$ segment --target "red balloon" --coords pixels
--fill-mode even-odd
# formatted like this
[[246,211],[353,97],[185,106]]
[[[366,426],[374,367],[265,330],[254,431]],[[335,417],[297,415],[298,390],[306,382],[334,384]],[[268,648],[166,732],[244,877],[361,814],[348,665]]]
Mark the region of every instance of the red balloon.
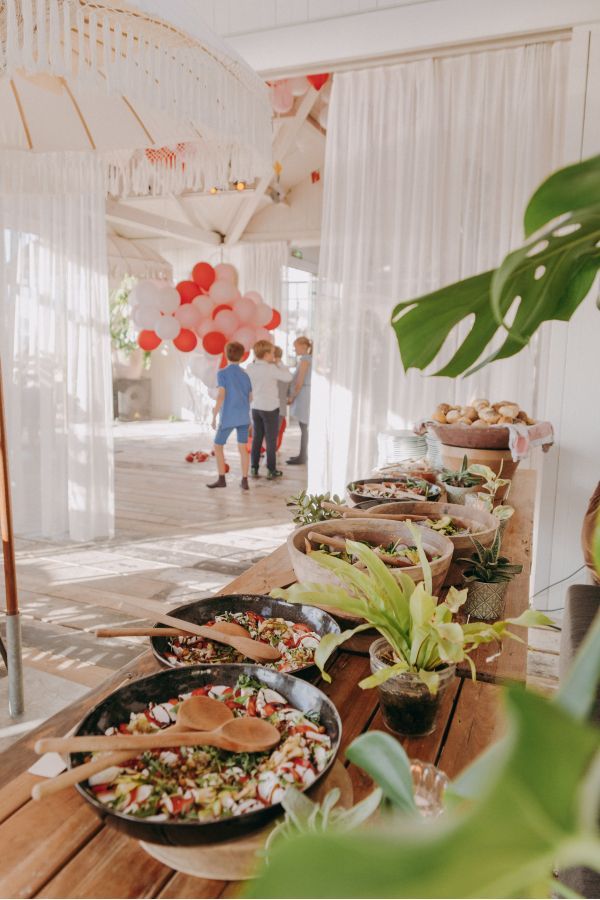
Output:
[[175,347],[182,352],[190,352],[196,348],[198,341],[197,337],[190,329],[181,329],[180,334],[172,341]]
[[215,280],[216,274],[213,268],[210,264],[204,262],[200,262],[194,266],[192,273],[192,280],[203,290],[207,292]]
[[273,330],[279,327],[281,323],[281,315],[278,310],[273,309],[273,315],[271,319],[265,327],[268,330]]
[[213,355],[218,355],[223,353],[225,346],[227,342],[227,338],[220,332],[213,331],[209,332],[203,337],[202,342],[203,347],[208,354]]
[[213,309],[211,313],[211,319],[215,319],[216,315],[219,311],[226,310],[232,311],[233,307],[229,304],[220,304]]
[[329,73],[323,73],[319,74],[315,74],[306,76],[310,84],[318,91],[328,81],[329,77]]
[[142,350],[149,352],[157,348],[161,343],[161,338],[152,330],[142,330],[139,334],[137,339],[139,345]]
[[228,361],[226,357],[225,353],[223,353],[221,359],[219,366],[219,369],[225,368],[228,364]]
[[175,286],[180,296],[182,304],[186,304],[191,303],[193,299],[201,293],[199,286],[193,281],[182,281]]

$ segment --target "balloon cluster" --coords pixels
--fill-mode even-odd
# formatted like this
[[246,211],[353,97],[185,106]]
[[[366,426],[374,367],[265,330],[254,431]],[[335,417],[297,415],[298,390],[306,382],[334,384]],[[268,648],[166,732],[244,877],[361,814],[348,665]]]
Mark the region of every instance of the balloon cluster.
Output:
[[175,347],[182,352],[191,352],[199,346],[210,356],[222,355],[227,341],[237,341],[243,345],[247,353],[258,340],[271,338],[268,332],[278,327],[281,321],[281,314],[266,304],[260,294],[253,290],[242,295],[238,289],[238,272],[232,264],[220,263],[214,267],[206,262],[199,262],[194,266],[190,280],[180,282],[175,288],[165,282],[141,281],[136,284],[129,296],[134,324],[139,328],[138,343],[143,350],[151,351],[157,348],[163,340],[172,340]]
[[271,104],[274,112],[278,114],[283,114],[287,113],[292,109],[294,102],[294,98],[305,94],[308,89],[309,85],[313,87],[318,91],[322,88],[329,78],[329,73],[324,73],[305,76],[300,76],[269,83],[270,89]]

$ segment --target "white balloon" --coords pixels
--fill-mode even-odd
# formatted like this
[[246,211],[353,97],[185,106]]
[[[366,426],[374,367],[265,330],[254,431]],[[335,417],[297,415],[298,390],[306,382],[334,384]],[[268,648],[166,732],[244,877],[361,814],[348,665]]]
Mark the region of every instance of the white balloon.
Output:
[[242,323],[249,323],[253,321],[256,313],[257,306],[249,297],[242,297],[234,302],[233,307],[234,312]]
[[209,295],[216,305],[231,302],[239,298],[240,294],[235,285],[229,281],[214,281],[209,290]]
[[240,324],[240,320],[238,318],[232,311],[226,310],[221,310],[216,315],[214,319],[214,330],[223,334],[228,338],[236,331]]
[[251,349],[256,341],[255,334],[255,328],[245,325],[247,326],[240,327],[232,336],[231,340],[242,344],[247,352]]
[[153,329],[157,316],[158,311],[154,307],[136,306],[133,311],[132,315],[132,319],[137,328],[141,330]]
[[254,304],[259,304],[264,302],[262,296],[258,292],[254,291],[247,291],[244,295],[244,297],[250,299]]
[[161,294],[162,289],[157,283],[148,280],[144,280],[137,283],[129,296],[129,301],[132,306],[141,306],[159,311],[160,310]]
[[264,303],[262,303],[256,307],[254,322],[259,326],[265,326],[270,322],[273,316],[273,309]]
[[201,339],[208,333],[215,330],[214,321],[210,318],[206,318],[201,321],[195,328],[194,330],[198,337]]
[[177,290],[170,285],[166,285],[160,288],[160,311],[166,314],[172,314],[177,310],[181,303],[181,299]]
[[216,280],[228,282],[237,287],[238,281],[238,273],[236,268],[232,264],[224,263],[219,263],[214,268],[216,275]]
[[183,304],[175,311],[174,316],[179,322],[182,327],[193,330],[200,322],[202,318],[201,314],[197,308],[191,304]]
[[192,304],[200,313],[202,317],[209,317],[215,307],[215,304],[211,297],[207,295],[200,295],[193,299]]
[[173,340],[178,336],[181,329],[180,322],[171,315],[164,315],[155,320],[154,330],[159,337],[164,340]]

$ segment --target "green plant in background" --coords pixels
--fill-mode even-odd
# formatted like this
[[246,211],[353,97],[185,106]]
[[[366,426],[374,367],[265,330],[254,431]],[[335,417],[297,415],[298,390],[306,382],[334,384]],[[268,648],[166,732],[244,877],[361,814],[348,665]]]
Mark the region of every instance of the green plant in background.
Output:
[[484,486],[485,477],[475,472],[475,466],[469,466],[467,455],[464,455],[460,470],[455,471],[444,469],[440,475],[440,480],[444,483],[454,487],[465,488],[473,487],[479,485]]
[[508,582],[522,572],[523,566],[519,564],[511,564],[508,558],[499,556],[501,541],[501,534],[499,529],[491,546],[486,548],[471,535],[471,540],[475,548],[475,552],[470,558],[458,558],[456,561],[464,566],[463,574],[466,583],[474,582],[493,583]]
[[341,505],[343,500],[337,495],[331,496],[329,492],[322,494],[309,494],[303,489],[298,495],[290,497],[285,504],[294,511],[293,521],[297,524],[306,525],[341,517],[340,513],[336,511],[323,508],[323,502],[328,502]]
[[[137,281],[134,276],[126,276],[117,289],[113,291],[110,297],[110,308],[109,317],[111,345],[114,350],[121,351],[128,355],[140,349],[137,340],[137,331],[132,323],[128,297]],[[145,369],[149,367],[151,356],[147,351],[143,355]]]
[[[548,178],[535,192],[526,208],[524,224],[526,238],[532,238],[523,247],[509,254],[498,268],[453,284],[421,297],[399,303],[393,311],[392,320],[405,370],[412,368],[424,369],[436,358],[451,331],[465,318],[475,316],[472,328],[450,361],[434,374],[452,377],[473,372],[492,361],[513,356],[525,347],[542,323],[548,320],[568,321],[589,292],[600,263],[600,155],[583,162],[561,169]],[[499,349],[481,360],[482,354],[499,329],[504,329],[506,337]],[[507,324],[506,317],[517,298],[521,299],[511,325]],[[563,215],[560,222],[553,221]]]
[[361,688],[372,688],[403,672],[415,673],[434,695],[439,683],[438,669],[445,665],[467,661],[475,679],[476,671],[469,654],[480,645],[498,641],[508,637],[521,640],[509,631],[508,625],[533,626],[553,626],[551,620],[541,613],[528,609],[517,618],[492,623],[474,622],[463,624],[453,621],[453,616],[466,601],[467,592],[451,587],[441,604],[432,593],[431,570],[422,546],[420,528],[409,525],[419,556],[424,575],[424,583],[415,584],[409,576],[401,571],[394,577],[384,563],[363,543],[346,541],[347,552],[360,560],[366,568],[365,573],[349,563],[317,550],[310,557],[337,576],[342,585],[306,583],[272,591],[271,596],[288,600],[295,603],[337,608],[366,621],[353,629],[323,637],[315,654],[315,660],[325,681],[332,681],[324,669],[326,662],[335,649],[355,634],[373,627],[389,642],[395,662],[358,683]]
[[486,504],[486,507],[489,502],[489,509],[491,510],[495,501],[497,492],[503,487],[507,487],[505,498],[507,497],[512,483],[510,479],[503,479],[501,476],[503,461],[500,464],[500,469],[498,473],[494,472],[491,468],[482,464],[474,464],[469,467],[469,471],[473,474],[481,477],[485,480],[481,486],[483,493],[477,493],[476,497]]
[[321,803],[317,803],[293,786],[287,789],[281,804],[285,811],[285,817],[270,833],[265,846],[267,859],[276,844],[283,839],[289,839],[304,833],[308,834],[321,833],[331,829],[341,832],[354,829],[368,820],[380,806],[383,795],[381,789],[375,789],[359,803],[350,808],[337,806],[341,796],[340,788],[334,788],[328,792]]
[[[600,731],[584,721],[592,706],[600,676],[600,615],[590,630],[566,680],[553,700],[537,696],[516,685],[506,688],[507,732],[501,741],[491,746],[450,785],[444,817],[433,826],[415,816],[409,762],[399,742],[380,732],[367,732],[349,746],[346,757],[369,773],[394,811],[364,829],[342,834],[335,831],[304,835],[276,843],[268,867],[247,887],[246,897],[263,898],[356,898],[523,897],[576,896],[553,875],[553,871],[581,865],[600,870],[600,832],[597,821],[600,802]],[[597,532],[598,560],[600,565],[600,525]]]

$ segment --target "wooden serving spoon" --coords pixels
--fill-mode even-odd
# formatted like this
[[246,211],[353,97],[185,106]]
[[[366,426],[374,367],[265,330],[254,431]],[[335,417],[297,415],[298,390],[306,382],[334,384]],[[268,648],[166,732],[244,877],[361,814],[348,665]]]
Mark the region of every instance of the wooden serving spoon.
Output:
[[[165,627],[132,627],[130,628],[114,628],[100,629],[95,632],[96,637],[102,638],[115,637],[148,636],[181,637],[195,637],[190,631],[184,632],[180,629]],[[244,627],[234,622],[220,622],[213,626],[206,627],[217,627],[220,632],[231,635],[243,637],[251,639],[250,634]]]
[[274,746],[279,742],[281,735],[276,727],[264,719],[249,716],[229,719],[211,730],[186,732],[168,728],[151,734],[84,735],[61,738],[50,738],[39,742],[42,746],[42,752],[49,751],[59,752],[116,751],[123,747],[131,751],[140,751],[172,747],[208,745],[235,752],[257,752],[266,750]]
[[[201,695],[188,698],[180,703],[175,723],[161,732],[179,731],[183,732],[213,730],[233,719],[233,712],[223,702]],[[132,758],[131,750],[108,753],[88,762],[70,769],[53,778],[35,785],[32,790],[32,797],[36,800],[82,781],[112,766],[117,766]],[[55,740],[65,740],[64,738],[58,739],[46,738],[38,741],[35,746],[35,750],[38,754],[50,751],[50,747]]]

